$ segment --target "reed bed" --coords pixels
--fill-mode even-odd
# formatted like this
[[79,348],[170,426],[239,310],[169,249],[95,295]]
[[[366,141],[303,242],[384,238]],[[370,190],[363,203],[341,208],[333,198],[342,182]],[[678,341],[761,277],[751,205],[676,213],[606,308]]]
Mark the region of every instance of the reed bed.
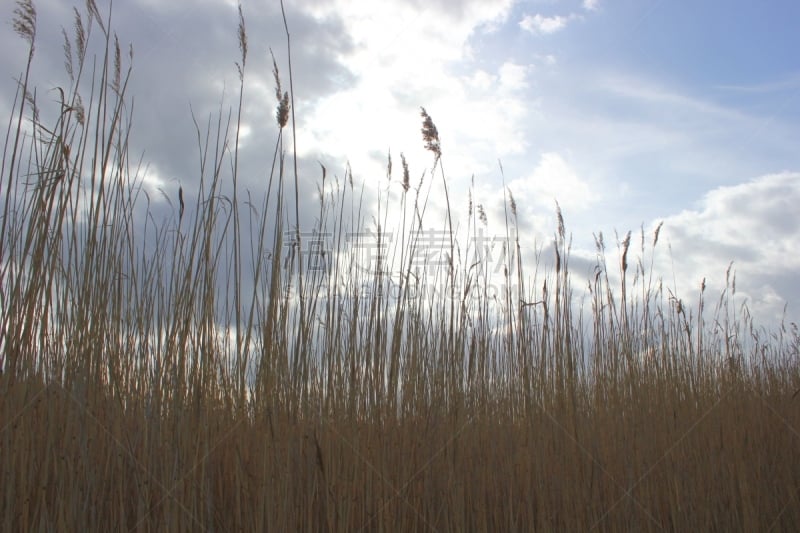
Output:
[[[797,326],[789,323],[769,333],[732,307],[735,279],[708,307],[704,287],[691,310],[646,266],[661,227],[634,249],[630,234],[619,242],[618,266],[608,267],[602,235],[597,238],[598,264],[586,290],[585,309],[575,303],[569,241],[560,210],[549,263],[525,264],[512,191],[506,191],[502,269],[497,274],[470,241],[487,222],[485,206],[471,203],[457,233],[443,162],[446,156],[432,117],[421,109],[422,134],[433,162],[421,183],[412,183],[404,156],[399,171],[388,160],[386,184],[399,190],[366,204],[349,171],[340,179],[320,169],[317,226],[301,234],[300,176],[289,140],[295,129],[292,87],[285,91],[275,65],[277,141],[263,191],[246,191],[238,179],[240,113],[195,121],[198,150],[197,176],[180,187],[171,218],[157,222],[142,181],[143,169],[128,149],[132,118],[127,91],[131,63],[113,33],[111,17],[89,0],[64,35],[66,77],[54,111],[29,81],[36,40],[36,12],[31,0],[19,1],[12,27],[30,46],[4,142],[0,229],[0,523],[4,531],[63,530],[184,531],[796,531],[800,525],[800,381]],[[432,193],[446,200],[445,226],[433,260],[420,236],[432,216],[427,207]],[[366,269],[345,237],[369,234],[377,251]],[[247,35],[240,9],[239,38],[240,111],[247,65]],[[332,235],[323,253],[305,253],[314,235]]]

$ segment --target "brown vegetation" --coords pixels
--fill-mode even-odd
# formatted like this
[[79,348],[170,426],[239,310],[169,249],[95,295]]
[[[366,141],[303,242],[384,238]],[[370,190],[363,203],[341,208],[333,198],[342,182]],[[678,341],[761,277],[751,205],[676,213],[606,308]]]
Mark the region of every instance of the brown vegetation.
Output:
[[[397,237],[367,272],[357,268],[343,238],[335,237],[327,270],[304,268],[298,204],[287,210],[286,197],[298,183],[297,168],[285,165],[283,127],[294,127],[290,91],[282,91],[276,64],[278,138],[275,159],[260,205],[237,189],[238,140],[224,125],[197,132],[200,167],[194,209],[181,187],[179,216],[157,225],[142,204],[141,176],[128,157],[127,80],[118,42],[92,0],[83,16],[76,11],[72,40],[64,33],[68,80],[54,123],[44,124],[29,79],[37,17],[29,0],[20,2],[13,28],[31,44],[28,68],[22,75],[3,154],[0,253],[0,525],[4,531],[60,530],[439,531],[793,531],[800,527],[800,381],[797,326],[770,335],[727,308],[735,286],[731,279],[710,320],[703,301],[691,312],[644,267],[645,245],[637,262],[631,258],[630,234],[621,244],[620,288],[610,280],[601,236],[595,277],[589,283],[587,319],[575,309],[569,269],[569,247],[560,211],[553,270],[527,278],[517,235],[517,205],[509,191],[502,292],[489,295],[490,275],[486,262],[454,242],[449,204],[441,265],[415,265],[427,198],[409,182],[407,161],[403,160]],[[323,169],[317,230],[362,231],[358,197],[349,174],[335,183]],[[423,133],[446,191],[442,148],[431,116],[423,109]],[[86,50],[91,35],[103,48],[91,94]],[[387,198],[381,197],[374,234],[378,242],[386,236]],[[469,232],[488,222],[484,205],[469,206]],[[240,21],[240,80],[245,78],[246,32]]]

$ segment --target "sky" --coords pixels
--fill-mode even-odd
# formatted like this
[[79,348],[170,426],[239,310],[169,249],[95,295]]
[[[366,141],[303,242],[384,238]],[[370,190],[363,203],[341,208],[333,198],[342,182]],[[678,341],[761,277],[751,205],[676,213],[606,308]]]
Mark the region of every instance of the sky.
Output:
[[[794,1],[708,0],[701,2],[654,0],[298,0],[286,0],[302,187],[301,202],[312,213],[321,164],[341,179],[349,163],[355,182],[366,184],[369,202],[386,176],[387,154],[391,151],[397,172],[400,152],[407,157],[413,181],[432,165],[432,155],[423,148],[419,110],[423,106],[433,118],[441,137],[442,161],[454,210],[466,212],[470,184],[494,231],[504,233],[504,184],[518,206],[523,245],[529,254],[553,241],[557,200],[572,239],[572,268],[578,279],[591,276],[596,255],[595,236],[603,234],[612,264],[616,259],[616,240],[632,230],[636,243],[643,228],[648,243],[657,224],[663,223],[653,265],[675,293],[691,303],[705,278],[708,298],[724,289],[729,265],[736,274],[736,300],[764,325],[778,324],[788,303],[787,320],[800,320],[800,149],[800,33],[800,3]],[[203,123],[222,109],[236,108],[238,97],[237,2],[225,0],[116,0],[112,21],[124,49],[130,43],[135,51],[130,95],[135,99],[132,150],[148,162],[145,186],[176,197],[179,185],[190,195],[197,179],[198,151],[192,113]],[[245,188],[262,190],[277,135],[271,49],[288,88],[287,40],[277,0],[241,0],[250,51],[245,68],[241,174]],[[61,26],[71,32],[73,6],[65,0],[39,0],[35,81],[44,91],[65,83]],[[25,43],[11,30],[12,3],[3,3],[0,36],[0,118],[6,124],[17,77],[26,58]],[[432,212],[445,208],[441,189],[432,189]],[[174,208],[154,193],[154,208],[167,213]],[[109,12],[106,1],[96,0],[102,14]]]

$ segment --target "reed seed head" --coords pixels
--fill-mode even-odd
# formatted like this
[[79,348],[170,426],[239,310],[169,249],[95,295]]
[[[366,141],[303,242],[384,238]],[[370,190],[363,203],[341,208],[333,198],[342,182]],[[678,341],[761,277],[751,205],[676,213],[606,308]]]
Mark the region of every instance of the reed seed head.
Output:
[[435,154],[437,160],[441,155],[441,148],[438,130],[429,114],[427,112],[424,107],[421,107],[421,114],[423,121],[422,133],[425,144],[425,148]]
[[512,214],[515,218],[517,215],[517,205],[515,200],[513,194],[509,188],[508,190],[509,198],[509,202]]
[[237,68],[239,72],[240,80],[243,80],[244,72],[248,49],[247,37],[241,3],[238,6],[239,23],[238,28],[238,38],[241,55],[241,64],[237,63]]
[[401,153],[401,165],[403,169],[403,178],[402,185],[405,192],[409,191],[410,185],[410,175],[408,165],[405,157],[403,153]]
[[273,74],[275,82],[275,93],[278,104],[276,112],[276,119],[278,124],[281,129],[287,125],[289,116],[290,105],[288,91],[284,92],[282,89],[278,66],[274,54],[270,48],[270,53],[272,57],[273,65]]
[[28,42],[32,53],[34,45],[36,30],[36,22],[37,14],[34,6],[32,0],[18,0],[17,5],[13,12],[13,20],[12,25],[13,29],[17,34]]

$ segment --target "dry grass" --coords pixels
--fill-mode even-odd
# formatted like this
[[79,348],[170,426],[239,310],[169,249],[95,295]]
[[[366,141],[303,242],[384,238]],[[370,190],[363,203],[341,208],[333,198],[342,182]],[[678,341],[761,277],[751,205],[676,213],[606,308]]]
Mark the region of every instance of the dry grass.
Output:
[[[374,226],[368,226],[349,172],[341,182],[322,173],[317,232],[334,234],[327,271],[304,268],[298,199],[286,204],[300,178],[284,156],[283,134],[294,122],[291,90],[283,92],[275,65],[278,139],[267,186],[260,199],[237,188],[238,124],[197,127],[200,176],[180,188],[176,216],[157,225],[128,152],[127,73],[116,38],[93,2],[75,19],[73,40],[64,33],[69,81],[53,120],[46,124],[29,81],[37,14],[28,0],[20,2],[13,27],[30,45],[31,55],[21,78],[3,154],[0,285],[0,521],[3,530],[546,531],[796,531],[800,525],[800,412],[797,327],[768,334],[728,308],[736,284],[731,278],[710,319],[704,303],[691,312],[643,266],[647,250],[634,262],[630,234],[620,243],[621,289],[610,282],[601,235],[586,319],[575,310],[569,268],[569,246],[559,210],[553,271],[526,276],[517,235],[517,205],[509,191],[505,235],[504,292],[489,295],[489,261],[454,243],[450,207],[439,263],[416,266],[428,197],[410,183],[404,155],[394,241],[387,240],[388,196],[381,197]],[[367,272],[357,267],[343,235],[366,230],[388,247]],[[442,149],[433,120],[423,108],[423,134],[446,189]],[[484,205],[469,206],[468,239],[488,223]],[[86,52],[95,38],[102,51],[94,79]],[[239,74],[244,84],[247,40],[241,17]]]

